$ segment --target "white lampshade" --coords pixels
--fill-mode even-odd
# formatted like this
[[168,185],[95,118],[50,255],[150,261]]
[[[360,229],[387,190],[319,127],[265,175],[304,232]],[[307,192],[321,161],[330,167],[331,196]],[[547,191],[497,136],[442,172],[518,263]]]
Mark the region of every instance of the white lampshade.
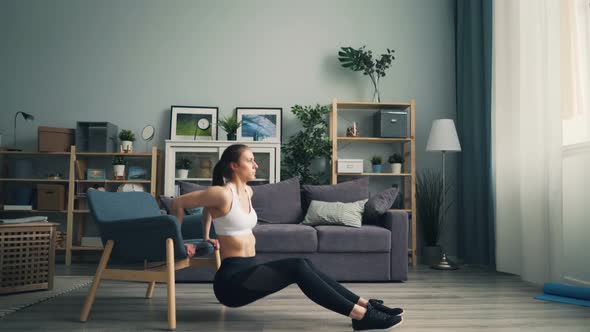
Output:
[[426,148],[427,151],[461,151],[461,148],[454,122],[452,119],[438,119],[433,121],[428,140]]

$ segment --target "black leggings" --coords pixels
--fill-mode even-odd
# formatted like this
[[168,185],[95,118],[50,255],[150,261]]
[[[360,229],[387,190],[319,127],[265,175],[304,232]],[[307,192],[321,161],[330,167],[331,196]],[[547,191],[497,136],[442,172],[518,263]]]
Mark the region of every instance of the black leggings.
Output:
[[229,307],[238,307],[243,306],[280,290],[295,282],[307,297],[316,303],[332,311],[348,316],[360,297],[356,295],[314,267],[308,259],[296,258],[283,259],[259,264],[255,257],[230,257],[223,260],[221,265],[215,276],[214,283],[214,291],[217,298],[221,303]]

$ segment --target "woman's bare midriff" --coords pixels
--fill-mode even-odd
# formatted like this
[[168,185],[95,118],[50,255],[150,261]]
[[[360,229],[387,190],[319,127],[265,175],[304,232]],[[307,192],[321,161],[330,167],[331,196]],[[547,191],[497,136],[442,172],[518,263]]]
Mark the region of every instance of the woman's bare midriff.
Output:
[[250,233],[251,234],[235,235],[230,236],[228,235],[218,235],[217,238],[220,243],[220,255],[222,260],[229,257],[252,257],[256,255],[255,246],[256,241],[254,235]]

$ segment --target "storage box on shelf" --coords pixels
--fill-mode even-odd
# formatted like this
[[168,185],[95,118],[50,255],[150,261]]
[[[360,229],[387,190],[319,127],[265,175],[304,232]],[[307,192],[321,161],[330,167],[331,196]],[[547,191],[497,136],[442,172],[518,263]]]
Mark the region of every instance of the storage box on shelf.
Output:
[[[334,99],[332,103],[332,111],[330,115],[330,135],[332,142],[332,163],[331,180],[333,184],[338,183],[339,177],[362,176],[377,177],[382,184],[388,177],[401,177],[404,199],[403,210],[408,213],[411,226],[411,246],[408,251],[412,264],[416,267],[416,217],[415,182],[416,178],[415,149],[415,102],[389,103],[354,102],[342,102]],[[357,158],[356,164],[352,164],[346,153],[346,146],[350,145],[371,144],[392,145],[392,148],[400,149],[405,159],[402,173],[396,174],[389,172],[376,173],[364,171],[362,159],[360,165]],[[360,118],[370,123],[361,130],[359,136],[351,137],[345,136],[346,130],[345,126],[338,127],[339,111],[357,111],[363,114]],[[368,151],[365,160],[371,157]]]
[[[164,187],[164,194],[167,196],[176,196],[179,194],[176,186],[179,181],[195,182],[204,185],[211,185],[212,171],[214,166],[220,158],[224,150],[230,145],[240,143],[248,145],[252,150],[256,161],[259,167],[257,171],[257,178],[251,184],[257,184],[274,183],[280,181],[280,143],[276,142],[252,141],[241,142],[235,141],[190,141],[166,140]],[[183,174],[177,174],[176,169],[176,163],[182,156],[190,160],[191,168],[186,176]]]
[[[4,205],[11,202],[11,197],[7,193],[6,183],[12,185],[16,188],[20,186],[37,187],[37,202],[27,210],[11,211],[0,210],[0,214],[17,213],[66,213],[65,241],[61,241],[63,246],[57,248],[59,252],[65,253],[65,260],[67,265],[71,264],[72,252],[98,251],[103,249],[97,246],[82,246],[81,242],[86,230],[86,220],[89,212],[85,197],[85,193],[90,187],[99,186],[111,191],[145,190],[156,197],[158,172],[158,152],[155,146],[149,153],[130,153],[78,152],[75,146],[70,146],[70,152],[55,152],[51,153],[0,151],[2,170],[0,177],[0,204]],[[60,163],[61,171],[65,176],[61,178],[21,177],[13,177],[8,166],[10,159],[20,158],[36,159],[43,162],[43,166],[36,167],[43,173],[49,160],[55,163]],[[128,165],[136,167],[131,180],[126,176],[124,180],[113,180],[111,160],[114,156],[124,156],[128,161]],[[105,178],[94,180],[79,176],[82,169],[80,161],[86,166],[104,170]],[[32,189],[29,194],[32,195]]]

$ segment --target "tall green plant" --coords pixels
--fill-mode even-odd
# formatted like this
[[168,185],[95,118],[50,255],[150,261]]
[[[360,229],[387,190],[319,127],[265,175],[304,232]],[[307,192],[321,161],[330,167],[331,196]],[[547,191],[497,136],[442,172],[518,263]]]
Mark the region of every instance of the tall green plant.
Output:
[[328,184],[328,179],[327,172],[316,172],[315,174],[311,168],[313,160],[320,159],[326,159],[328,170],[331,156],[331,143],[328,133],[328,123],[327,116],[331,110],[326,106],[321,106],[318,104],[315,106],[306,106],[296,105],[291,108],[291,111],[302,124],[303,130],[290,137],[287,143],[283,145],[281,150],[283,158],[282,165],[282,173],[287,178],[299,176],[301,183],[308,184]]
[[[427,169],[422,171],[417,175],[416,184],[416,206],[419,220],[422,225],[423,234],[426,246],[436,246],[440,238],[440,234],[444,225],[442,225],[443,219],[443,181],[441,171]],[[449,201],[444,209],[445,214],[451,204]],[[446,192],[451,188],[447,185]]]

